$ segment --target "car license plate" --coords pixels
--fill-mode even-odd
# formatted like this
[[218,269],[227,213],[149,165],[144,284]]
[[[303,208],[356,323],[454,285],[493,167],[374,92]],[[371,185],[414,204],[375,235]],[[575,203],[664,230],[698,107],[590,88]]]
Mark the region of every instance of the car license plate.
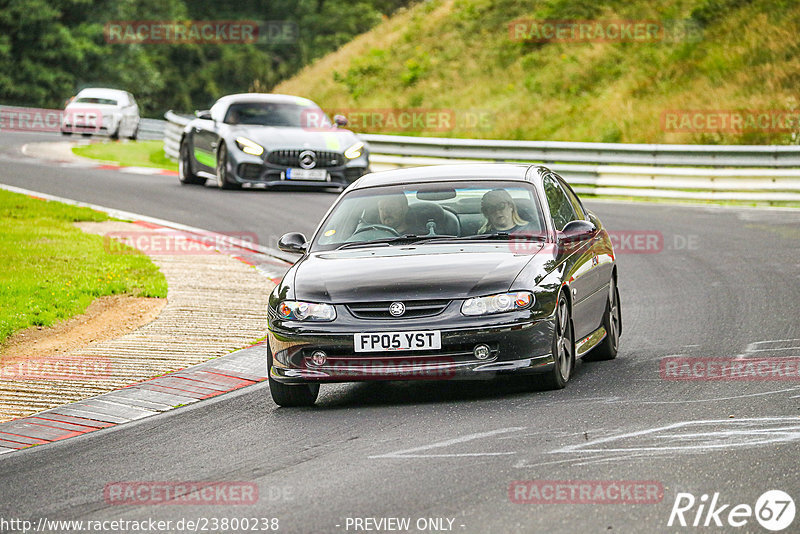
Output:
[[392,332],[360,333],[354,334],[354,338],[355,352],[411,351],[418,350],[436,350],[441,349],[441,344],[440,331],[410,331],[406,332]]
[[286,180],[305,180],[328,181],[328,172],[323,169],[310,169],[288,168],[285,173]]

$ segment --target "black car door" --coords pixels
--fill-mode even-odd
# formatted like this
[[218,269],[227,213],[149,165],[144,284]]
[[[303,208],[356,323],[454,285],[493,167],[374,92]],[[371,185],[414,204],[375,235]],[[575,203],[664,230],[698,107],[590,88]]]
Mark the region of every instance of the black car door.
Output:
[[[572,313],[575,341],[579,341],[596,329],[599,323],[593,315],[591,296],[597,291],[594,268],[596,261],[592,251],[592,238],[574,242],[563,247],[563,260],[566,264],[563,279],[568,281],[571,289]],[[543,185],[553,225],[556,231],[561,231],[570,221],[583,219],[583,213],[579,214],[568,197],[564,187],[553,174],[546,174],[543,179]]]
[[[591,330],[598,328],[602,322],[602,317],[605,311],[613,263],[613,258],[609,250],[609,243],[604,233],[598,231],[590,241],[589,245],[592,258],[592,268],[590,277],[593,289],[588,298],[587,310],[594,325]],[[601,227],[600,221],[588,213],[572,189],[562,178],[558,177],[564,191],[580,218],[594,223],[597,228]]]

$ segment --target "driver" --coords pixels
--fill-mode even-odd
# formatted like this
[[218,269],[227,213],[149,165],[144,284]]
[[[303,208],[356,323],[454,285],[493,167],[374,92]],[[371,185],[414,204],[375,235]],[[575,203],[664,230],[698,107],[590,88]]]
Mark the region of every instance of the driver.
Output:
[[413,234],[412,227],[414,222],[410,220],[408,201],[405,194],[401,193],[391,195],[382,197],[378,203],[379,216],[381,224],[394,228],[398,235]]

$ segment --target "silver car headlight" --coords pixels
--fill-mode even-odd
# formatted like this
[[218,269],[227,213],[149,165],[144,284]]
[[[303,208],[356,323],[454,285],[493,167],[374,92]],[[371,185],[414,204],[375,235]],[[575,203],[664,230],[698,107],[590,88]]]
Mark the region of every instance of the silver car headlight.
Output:
[[534,297],[532,293],[528,291],[518,291],[468,299],[462,304],[461,313],[467,316],[476,316],[500,313],[525,309],[530,307],[534,301]]
[[244,137],[237,137],[235,141],[239,149],[248,154],[256,156],[260,156],[264,152],[264,148],[260,145],[251,140]]
[[355,159],[361,156],[365,145],[363,142],[358,142],[350,147],[344,152],[344,156],[348,159]]
[[278,315],[287,320],[308,321],[333,321],[336,317],[335,309],[332,305],[323,303],[315,303],[287,300],[282,302],[278,306]]

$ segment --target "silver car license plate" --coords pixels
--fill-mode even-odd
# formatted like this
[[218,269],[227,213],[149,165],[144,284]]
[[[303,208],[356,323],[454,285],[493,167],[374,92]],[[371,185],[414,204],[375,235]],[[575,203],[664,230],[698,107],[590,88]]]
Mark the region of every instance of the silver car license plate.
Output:
[[328,181],[328,172],[323,169],[312,169],[288,168],[285,173],[286,180],[303,180]]

